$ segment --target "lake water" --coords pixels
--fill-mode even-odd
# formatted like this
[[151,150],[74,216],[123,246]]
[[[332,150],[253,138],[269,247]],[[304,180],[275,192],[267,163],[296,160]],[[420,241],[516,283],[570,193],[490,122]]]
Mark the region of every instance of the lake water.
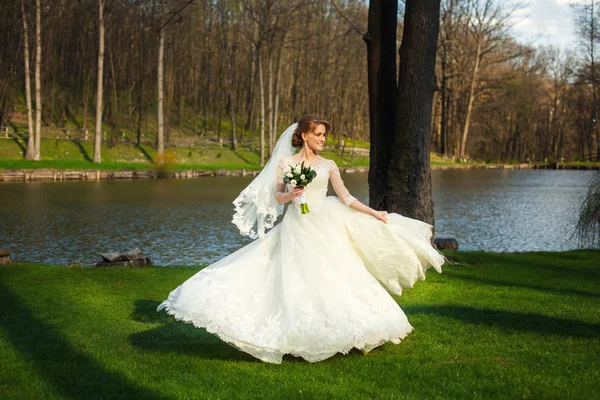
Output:
[[[57,264],[79,263],[92,264],[100,260],[99,253],[140,248],[158,265],[196,265],[214,262],[250,241],[239,235],[230,222],[233,211],[232,201],[253,177],[218,177],[187,180],[97,181],[0,183],[0,249],[10,249],[13,261],[27,261]],[[457,238],[461,250],[481,250],[503,252],[546,250],[557,251],[577,248],[577,240],[572,235],[578,211],[594,172],[585,171],[523,170],[436,170],[432,172],[436,222],[436,236],[448,236]],[[350,192],[361,201],[368,202],[367,173],[343,174]]]

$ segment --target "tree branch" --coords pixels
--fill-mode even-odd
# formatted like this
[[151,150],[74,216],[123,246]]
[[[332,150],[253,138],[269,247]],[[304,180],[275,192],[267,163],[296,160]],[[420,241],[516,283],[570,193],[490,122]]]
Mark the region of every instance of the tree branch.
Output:
[[[158,28],[157,32],[159,32],[171,22],[177,15],[194,2],[196,1],[194,0],[188,0],[181,8],[176,11],[170,12],[172,14],[170,18],[162,25]],[[165,14],[168,15],[169,13]]]
[[368,40],[369,39],[368,34],[365,34],[360,31],[356,26],[352,24],[349,20],[341,11],[334,2],[333,0],[330,0],[331,3],[338,12],[348,23],[351,26],[361,35],[364,40]]

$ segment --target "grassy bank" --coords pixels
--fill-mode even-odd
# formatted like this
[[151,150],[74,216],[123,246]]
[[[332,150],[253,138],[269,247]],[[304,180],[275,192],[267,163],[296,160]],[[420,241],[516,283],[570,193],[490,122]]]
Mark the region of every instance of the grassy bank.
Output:
[[600,252],[582,251],[559,253],[499,254],[487,253],[458,253],[455,259],[463,265],[446,266],[442,275],[429,271],[427,279],[397,299],[416,329],[399,345],[387,344],[365,356],[356,351],[314,365],[288,356],[281,365],[268,365],[236,350],[206,332],[154,311],[157,305],[174,288],[200,268],[78,269],[27,264],[0,265],[0,391],[4,398],[247,398],[251,397],[288,398],[432,398],[599,398],[600,366]]
[[[102,163],[98,164],[92,162],[93,154],[93,142],[84,142],[80,143],[64,140],[57,141],[45,140],[41,142],[42,161],[27,160],[23,158],[25,144],[6,139],[0,141],[0,169],[38,169],[42,168],[65,169],[91,169],[112,170],[153,168],[156,158],[156,150],[150,145],[118,144],[114,147],[102,146]],[[171,170],[196,169],[260,169],[259,161],[261,156],[256,152],[244,148],[234,151],[225,146],[221,148],[169,148],[166,152],[166,157]],[[352,159],[348,150],[343,158],[331,152],[324,152],[323,156],[333,159],[341,166],[360,166],[369,164],[368,157],[357,155]]]
[[[23,158],[26,145],[23,141],[0,139],[0,170],[52,169],[65,170],[107,170],[111,171],[126,170],[151,169],[156,167],[155,161],[157,158],[156,151],[152,146],[145,144],[139,146],[134,144],[119,143],[112,147],[102,145],[102,164],[93,163],[93,143],[64,140],[42,140],[41,145],[42,161],[27,160]],[[260,154],[256,151],[251,151],[247,148],[241,148],[235,151],[224,145],[220,148],[170,148],[166,150],[167,169],[174,171],[194,169],[205,170],[227,169],[232,170],[244,169],[249,170],[261,168],[259,164]],[[332,151],[323,151],[322,156],[335,160],[339,167],[369,166],[369,158],[366,152],[357,152],[353,158],[348,144],[343,157]],[[481,167],[502,166],[503,162],[493,163],[473,162],[461,163],[431,152],[430,161],[431,166]],[[581,168],[586,167],[599,168],[600,162],[588,162],[584,163],[570,162],[565,166]],[[357,141],[357,147],[368,148],[368,143]],[[538,166],[544,168],[543,163]]]

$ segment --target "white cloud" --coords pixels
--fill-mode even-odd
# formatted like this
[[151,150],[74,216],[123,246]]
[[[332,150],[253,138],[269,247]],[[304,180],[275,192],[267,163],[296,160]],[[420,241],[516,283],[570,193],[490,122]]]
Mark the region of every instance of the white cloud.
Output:
[[576,40],[570,7],[572,1],[568,0],[530,0],[524,9],[517,11],[513,17],[513,33],[518,40],[524,43],[531,43],[537,45],[544,45],[551,44],[561,48],[566,49],[576,45]]

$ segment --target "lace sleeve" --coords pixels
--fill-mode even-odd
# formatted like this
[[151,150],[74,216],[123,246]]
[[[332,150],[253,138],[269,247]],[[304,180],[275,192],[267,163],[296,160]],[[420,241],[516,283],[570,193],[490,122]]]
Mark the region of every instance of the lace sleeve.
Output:
[[339,169],[334,161],[330,159],[329,176],[330,180],[338,198],[348,207],[355,199],[349,192],[345,186],[341,178]]

